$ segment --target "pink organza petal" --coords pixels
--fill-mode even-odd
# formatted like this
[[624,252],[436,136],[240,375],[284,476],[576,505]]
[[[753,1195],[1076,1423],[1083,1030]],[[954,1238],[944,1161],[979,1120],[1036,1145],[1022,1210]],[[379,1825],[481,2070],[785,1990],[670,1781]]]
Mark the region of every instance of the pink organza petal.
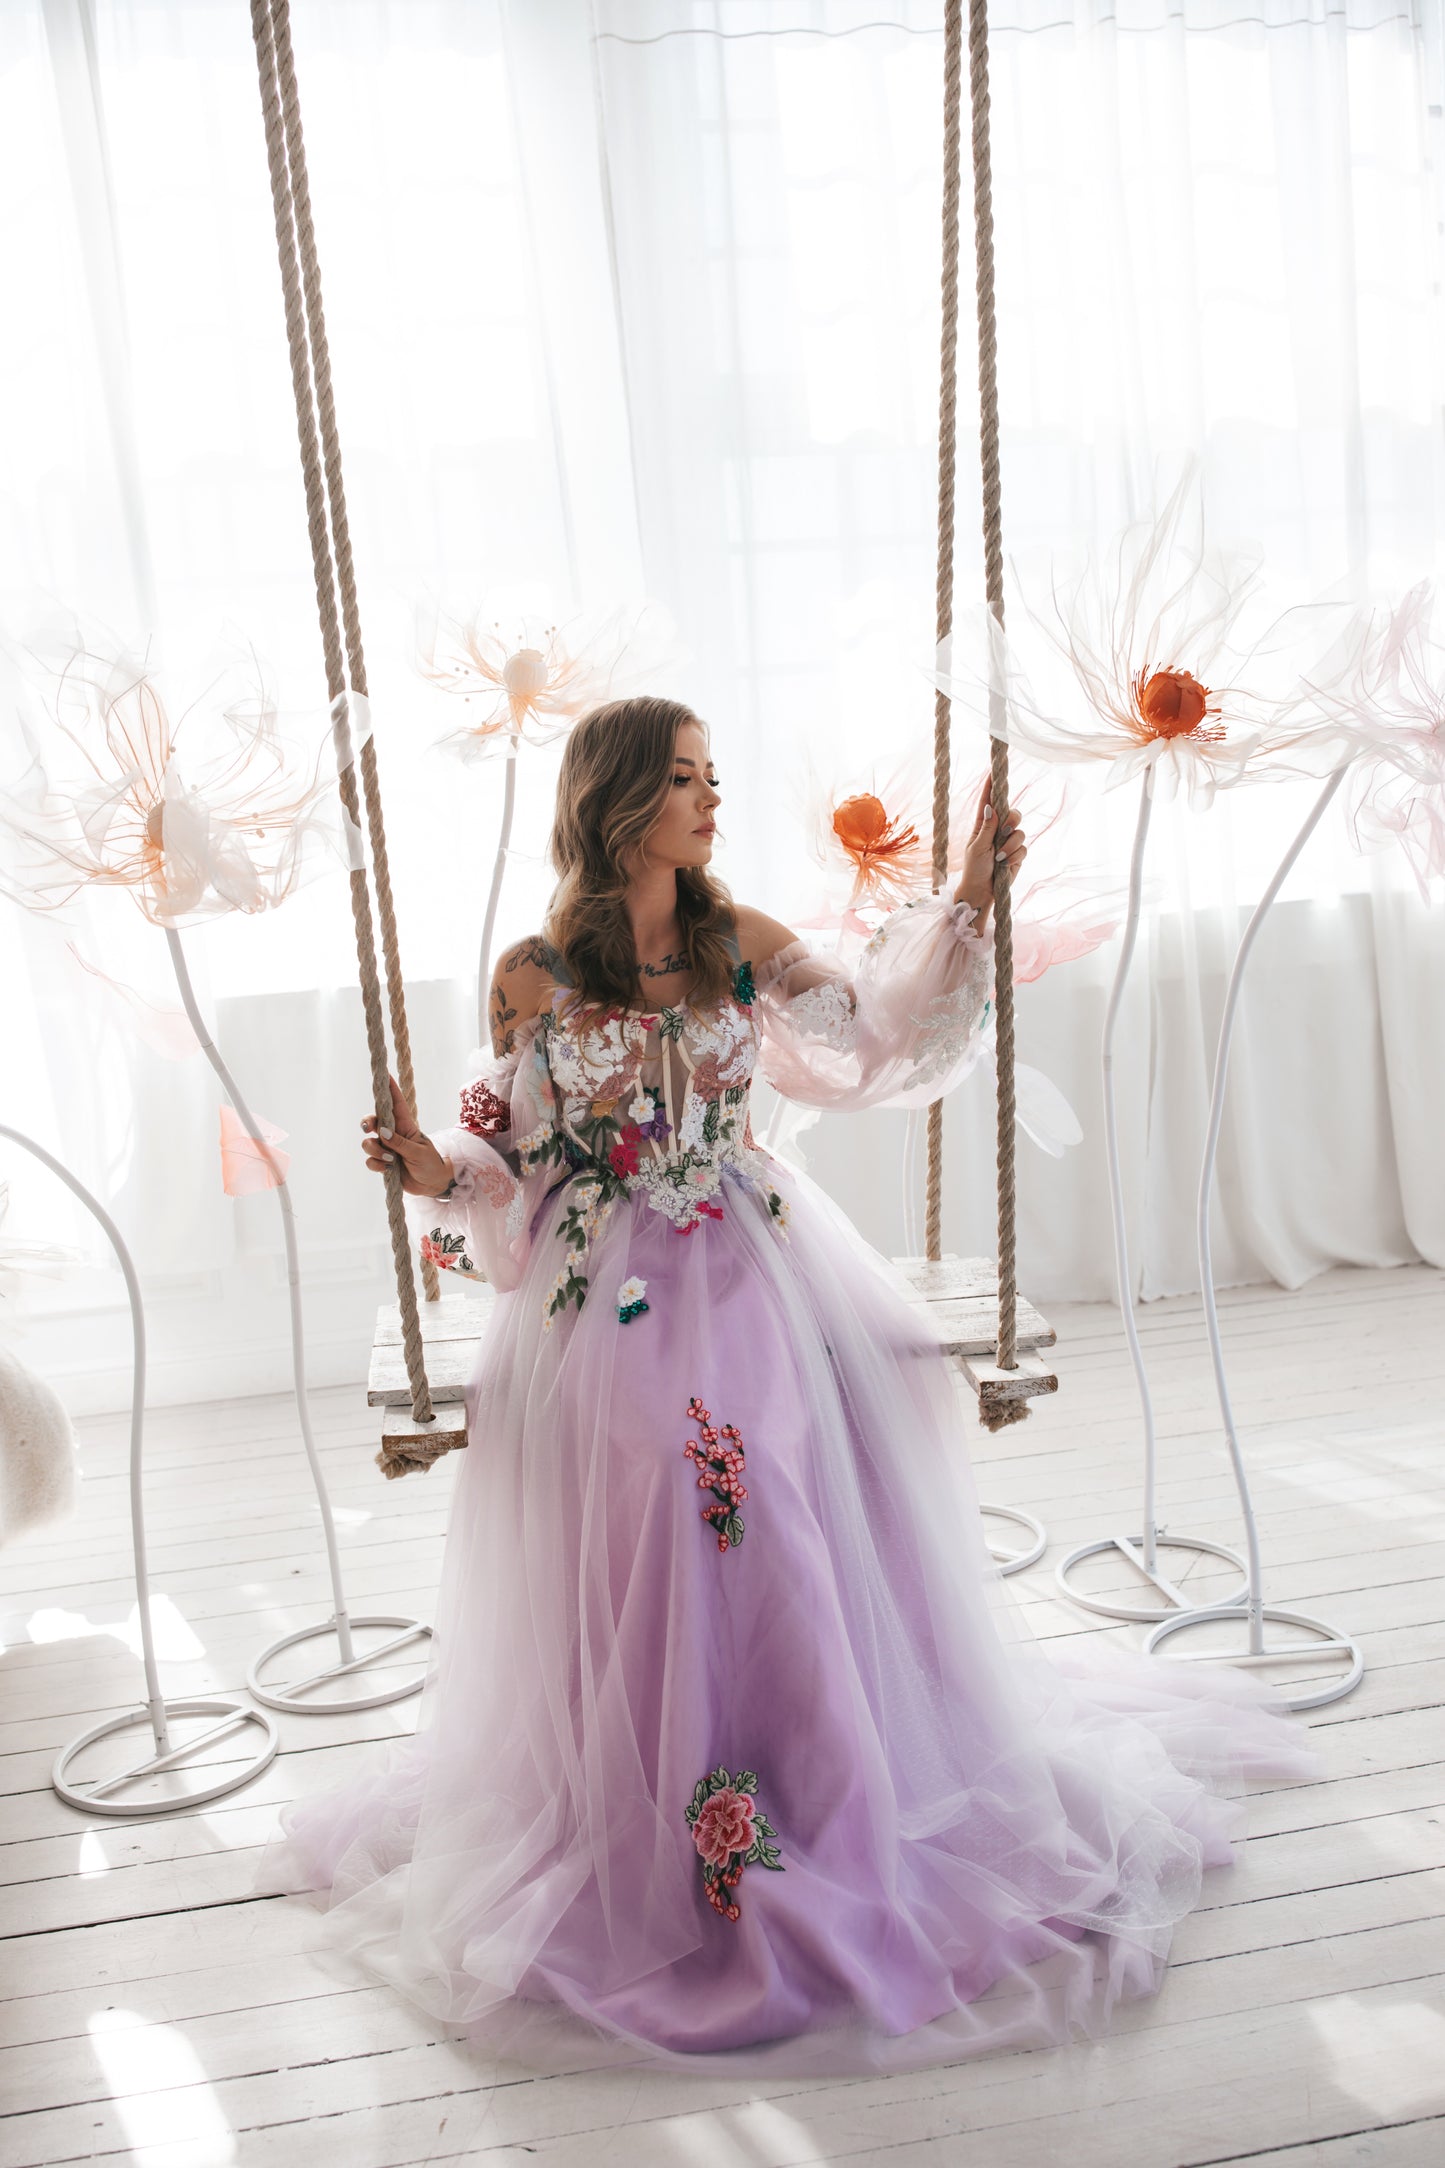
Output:
[[253,1194],[277,1187],[289,1171],[290,1155],[275,1148],[288,1133],[258,1116],[257,1124],[270,1151],[269,1155],[261,1151],[232,1107],[223,1102],[220,1108],[220,1150],[224,1192],[230,1196]]

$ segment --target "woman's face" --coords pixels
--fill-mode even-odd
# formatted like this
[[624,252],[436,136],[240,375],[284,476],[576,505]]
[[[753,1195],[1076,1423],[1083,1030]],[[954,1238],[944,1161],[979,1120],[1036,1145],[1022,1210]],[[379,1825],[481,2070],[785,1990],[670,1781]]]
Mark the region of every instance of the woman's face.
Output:
[[662,809],[644,842],[648,863],[676,867],[705,865],[710,861],[715,837],[714,814],[721,797],[703,726],[692,720],[679,726],[676,737],[672,775]]

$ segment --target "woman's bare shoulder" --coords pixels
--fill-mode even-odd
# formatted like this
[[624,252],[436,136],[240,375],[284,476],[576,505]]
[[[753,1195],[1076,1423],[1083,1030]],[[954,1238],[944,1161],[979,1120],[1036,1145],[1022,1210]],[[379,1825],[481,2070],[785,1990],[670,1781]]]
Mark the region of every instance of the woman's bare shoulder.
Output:
[[517,1031],[547,1006],[556,983],[552,968],[556,955],[542,935],[534,933],[512,944],[495,963],[491,989],[490,1014],[493,1053],[501,1056],[511,1051]]
[[763,964],[779,951],[797,941],[799,937],[786,925],[756,907],[740,904],[735,906],[735,926],[741,959],[756,966]]

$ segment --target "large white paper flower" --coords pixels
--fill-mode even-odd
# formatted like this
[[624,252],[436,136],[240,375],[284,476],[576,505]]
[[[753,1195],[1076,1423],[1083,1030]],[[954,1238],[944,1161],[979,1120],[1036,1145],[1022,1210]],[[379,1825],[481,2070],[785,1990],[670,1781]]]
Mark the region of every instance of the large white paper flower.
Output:
[[5,884],[14,898],[35,909],[61,908],[86,889],[126,889],[144,915],[158,926],[177,927],[230,911],[260,912],[282,901],[301,880],[312,839],[335,840],[339,828],[318,754],[303,773],[283,745],[272,700],[233,670],[224,674],[228,692],[214,685],[173,719],[160,686],[143,659],[93,643],[73,648],[53,677],[44,726],[28,725],[31,765],[16,787],[0,795],[0,822],[8,838]]
[[542,745],[562,736],[591,708],[632,691],[678,659],[670,629],[654,605],[592,619],[576,618],[561,624],[534,612],[482,607],[464,622],[442,619],[423,648],[422,674],[440,689],[463,703],[469,711],[461,725],[437,741],[439,746],[470,762],[526,744]]
[[[1208,806],[1216,790],[1246,781],[1327,772],[1348,742],[1336,714],[1304,697],[1313,684],[1341,682],[1358,647],[1358,620],[1338,629],[1345,610],[1297,605],[1269,615],[1256,564],[1207,549],[1196,465],[1189,464],[1156,519],[1126,529],[1113,549],[1072,574],[1051,573],[1047,604],[1028,602],[1024,638],[1007,640],[991,617],[978,626],[978,661],[972,670],[950,663],[933,681],[997,735],[1048,763],[1094,763],[1111,789],[1149,775],[1156,798],[1183,792],[1195,806]],[[1029,641],[1042,667],[1052,675],[1047,702],[1034,696],[1020,657]]]

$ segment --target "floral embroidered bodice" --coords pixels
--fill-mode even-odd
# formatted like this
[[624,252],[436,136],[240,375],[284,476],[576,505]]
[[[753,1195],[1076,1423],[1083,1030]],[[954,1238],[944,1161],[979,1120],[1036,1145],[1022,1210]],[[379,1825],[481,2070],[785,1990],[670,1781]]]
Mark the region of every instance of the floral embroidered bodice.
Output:
[[553,1165],[569,1184],[563,1228],[569,1251],[553,1289],[553,1308],[584,1299],[585,1281],[579,1268],[607,1205],[622,1192],[638,1192],[684,1234],[706,1218],[722,1216],[718,1195],[725,1166],[761,1189],[779,1225],[786,1219],[783,1199],[770,1180],[771,1163],[754,1143],[749,1117],[750,1090],[758,1049],[750,967],[738,965],[727,997],[703,1009],[683,1004],[609,1011],[581,1022],[568,988],[559,985],[533,1039],[534,1089],[541,1117],[515,1145],[522,1172]]
[[700,1203],[716,1189],[721,1166],[728,1162],[757,1171],[747,1107],[759,1043],[743,969],[735,973],[731,994],[705,1011],[686,1004],[610,1012],[602,1019],[578,1025],[564,989],[558,992],[537,1039],[537,1059],[545,1061],[553,1093],[548,1121],[560,1140],[561,1153],[573,1169],[605,1167],[629,1188],[640,1187],[653,1205],[680,1226],[697,1220]]
[[[756,967],[738,960],[728,992],[716,1002],[582,1012],[554,951],[552,999],[518,1031],[507,1053],[480,1059],[479,1071],[463,1090],[460,1126],[436,1136],[457,1172],[451,1193],[431,1205],[424,1242],[437,1264],[505,1286],[517,1284],[533,1241],[556,1236],[558,1265],[545,1302],[549,1321],[587,1298],[587,1258],[605,1218],[623,1196],[642,1200],[685,1236],[725,1213],[724,1175],[730,1175],[762,1203],[777,1235],[786,1238],[790,1175],[752,1136],[749,1100],[755,1071],[784,1096],[812,1106],[923,1105],[952,1087],[977,1058],[989,1009],[991,942],[973,931],[973,911],[940,895],[899,907],[876,929],[855,961],[795,939]],[[624,1323],[649,1308],[644,1284],[628,1282],[618,1293],[618,1317]]]

